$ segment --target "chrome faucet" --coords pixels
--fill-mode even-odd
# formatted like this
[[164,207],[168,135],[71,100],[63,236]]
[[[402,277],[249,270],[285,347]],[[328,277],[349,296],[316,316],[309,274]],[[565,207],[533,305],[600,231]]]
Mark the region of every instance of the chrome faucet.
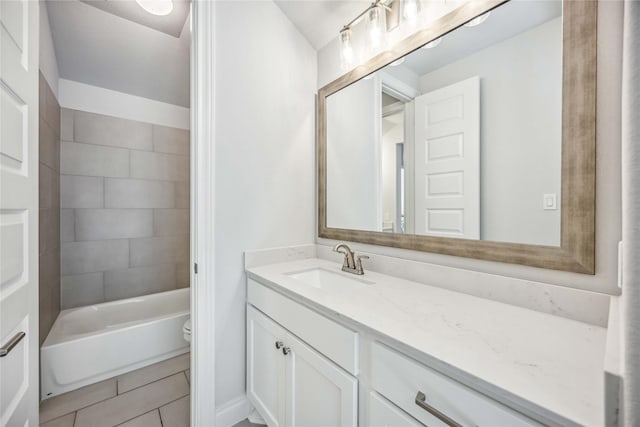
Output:
[[369,256],[355,256],[353,251],[344,243],[338,243],[332,250],[339,253],[344,254],[344,259],[342,269],[342,271],[348,272],[353,274],[362,275],[364,274],[362,263],[362,259],[369,259]]

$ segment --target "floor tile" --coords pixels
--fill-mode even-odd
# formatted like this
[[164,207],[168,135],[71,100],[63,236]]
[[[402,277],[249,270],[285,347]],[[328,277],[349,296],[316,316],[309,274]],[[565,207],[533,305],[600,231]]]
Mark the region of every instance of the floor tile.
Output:
[[118,427],[163,427],[160,417],[159,411],[157,409],[137,417],[131,420],[119,425]]
[[66,415],[52,420],[46,423],[40,424],[40,427],[73,427],[76,414],[77,413],[73,412]]
[[183,372],[146,385],[83,409],[79,411],[76,418],[75,427],[109,427],[119,424],[167,404],[189,394],[189,387]]
[[189,427],[190,423],[190,397],[188,396],[161,407],[159,408],[163,427]]
[[190,365],[190,354],[187,353],[149,366],[123,375],[117,378],[118,386],[118,395],[150,383],[188,369]]
[[46,422],[101,401],[116,396],[117,392],[116,379],[110,379],[75,390],[61,395],[50,398],[42,402],[40,406],[40,422]]

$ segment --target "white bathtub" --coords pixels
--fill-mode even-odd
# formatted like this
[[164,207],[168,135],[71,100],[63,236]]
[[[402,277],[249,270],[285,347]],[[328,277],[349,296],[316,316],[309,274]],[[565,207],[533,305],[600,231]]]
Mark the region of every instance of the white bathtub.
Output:
[[190,350],[183,337],[182,328],[190,313],[189,301],[190,297],[189,288],[61,311],[41,349],[41,397],[44,399],[176,356]]

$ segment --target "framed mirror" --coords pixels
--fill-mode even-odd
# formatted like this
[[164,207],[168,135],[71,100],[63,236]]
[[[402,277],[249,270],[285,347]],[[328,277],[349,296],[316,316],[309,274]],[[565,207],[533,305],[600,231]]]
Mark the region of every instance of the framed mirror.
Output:
[[553,0],[478,0],[464,4],[380,55],[318,90],[318,237],[592,274],[595,269],[595,175],[596,77],[596,27],[597,1]]

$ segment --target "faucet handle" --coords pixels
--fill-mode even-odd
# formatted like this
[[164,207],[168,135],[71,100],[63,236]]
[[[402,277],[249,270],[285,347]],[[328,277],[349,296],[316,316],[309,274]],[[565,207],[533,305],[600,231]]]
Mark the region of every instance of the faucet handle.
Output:
[[369,259],[370,257],[366,255],[360,255],[356,257],[356,274],[362,275],[364,274],[364,270],[362,264],[362,259]]

